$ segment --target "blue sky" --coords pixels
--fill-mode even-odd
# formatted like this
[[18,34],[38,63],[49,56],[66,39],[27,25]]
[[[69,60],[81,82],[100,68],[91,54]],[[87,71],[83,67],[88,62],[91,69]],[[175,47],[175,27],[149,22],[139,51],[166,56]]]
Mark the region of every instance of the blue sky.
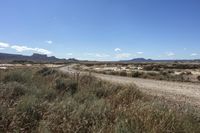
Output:
[[56,56],[62,58],[73,58],[95,60],[118,60],[135,58],[140,57],[156,59],[189,59],[200,58],[200,0],[0,0],[0,52],[7,53],[18,53],[27,55],[31,55],[33,53],[42,53]]

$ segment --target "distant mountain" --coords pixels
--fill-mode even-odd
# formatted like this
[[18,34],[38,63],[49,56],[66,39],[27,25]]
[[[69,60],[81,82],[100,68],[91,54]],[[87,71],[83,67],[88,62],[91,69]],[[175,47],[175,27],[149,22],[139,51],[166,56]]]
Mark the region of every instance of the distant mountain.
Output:
[[55,57],[56,56],[51,56],[49,57],[46,55],[34,53],[33,55],[29,56],[22,55],[18,54],[14,54],[0,53],[0,62],[43,62],[41,63],[45,62],[44,63],[56,62],[60,63],[58,62],[62,63],[69,62],[75,62],[79,60],[73,59],[67,59],[69,60],[64,59],[60,59]]
[[135,59],[127,60],[120,60],[120,62],[153,62],[153,60],[152,59],[138,58],[133,58]]
[[200,60],[199,59],[191,60],[156,60],[141,58],[133,58],[135,59],[127,60],[122,60],[119,62],[151,62],[149,63],[153,62],[151,63],[156,62],[199,62]]
[[129,61],[138,62],[152,62],[154,60],[150,59],[140,58],[136,58]]

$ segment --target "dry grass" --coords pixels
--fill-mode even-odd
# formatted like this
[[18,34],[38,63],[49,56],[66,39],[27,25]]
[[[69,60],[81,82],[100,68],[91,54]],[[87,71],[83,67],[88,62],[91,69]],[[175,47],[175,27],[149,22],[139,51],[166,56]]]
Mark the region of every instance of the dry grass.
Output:
[[150,79],[158,80],[173,81],[186,82],[190,82],[189,78],[187,77],[185,73],[183,73],[179,75],[171,74],[171,72],[169,71],[160,71],[159,73],[155,72],[149,72],[135,71],[129,72],[123,71],[119,72],[108,70],[104,71],[92,71],[92,72],[105,74],[112,75],[124,76],[129,77],[139,78]]
[[103,63],[97,63],[91,64],[93,63],[88,64],[84,64],[75,66],[74,69],[76,69],[82,71],[89,71],[93,72],[106,74],[133,77],[144,78],[149,79],[162,80],[169,81],[188,82],[199,82],[200,80],[198,79],[199,73],[200,64],[190,63],[163,63],[110,63],[105,63],[101,62]]
[[46,68],[40,70],[34,69],[1,71],[0,84],[0,132],[82,132],[103,132],[107,133],[114,132],[118,133],[146,132],[150,133],[179,132],[200,132],[200,123],[197,115],[193,114],[190,108],[182,108],[178,106],[172,106],[157,100],[157,99],[146,95],[142,93],[133,85],[126,86],[116,85],[106,82],[100,80],[90,76],[72,76],[60,73],[54,70]]

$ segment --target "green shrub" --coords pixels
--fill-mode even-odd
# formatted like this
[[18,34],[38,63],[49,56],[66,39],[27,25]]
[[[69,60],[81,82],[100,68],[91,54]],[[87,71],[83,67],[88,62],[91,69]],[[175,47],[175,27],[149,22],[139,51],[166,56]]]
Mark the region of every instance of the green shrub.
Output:
[[160,68],[158,67],[153,67],[153,69],[151,70],[156,71],[160,71]]
[[67,89],[67,85],[65,80],[61,79],[57,79],[56,82],[55,89],[61,91],[65,91]]
[[174,70],[168,70],[167,72],[171,74],[174,73]]
[[56,93],[55,89],[49,88],[51,89],[46,89],[46,90],[43,95],[44,98],[51,102],[52,101],[57,97],[57,93]]
[[106,89],[104,88],[97,88],[97,90],[96,88],[94,92],[96,96],[96,97],[100,98],[104,98],[108,96],[108,93]]
[[150,72],[146,74],[148,74],[148,75],[153,77],[160,76],[156,73],[154,72]]
[[74,82],[69,82],[67,85],[67,92],[71,94],[72,95],[76,93],[78,88],[78,83],[73,81]]
[[1,96],[2,96],[7,100],[16,100],[20,97],[24,95],[25,95],[26,91],[26,90],[25,86],[17,82],[10,82],[6,84],[0,84],[0,89],[1,93],[0,91]]
[[115,133],[134,133],[147,132],[145,128],[143,126],[142,128],[142,124],[141,120],[138,119],[140,118],[136,118],[132,119],[131,118],[126,116],[122,113],[119,113],[119,117],[118,115],[117,120],[115,127]]
[[17,109],[19,113],[17,115],[16,121],[16,125],[21,128],[22,131],[34,131],[38,126],[39,122],[42,117],[42,112],[41,108],[38,103],[39,102],[37,98],[35,96],[27,95],[23,97],[22,98],[20,102],[17,106]]
[[121,71],[120,74],[120,76],[127,76],[128,75],[126,71]]
[[131,73],[132,77],[140,77],[142,74],[143,73],[136,71],[134,71]]
[[143,67],[143,70],[149,71],[153,71],[151,70],[155,69],[153,65],[147,65]]
[[31,95],[26,95],[22,97],[19,104],[18,103],[17,109],[22,112],[28,112],[30,110],[32,110],[30,109],[36,105],[38,100],[35,96]]
[[9,126],[11,119],[12,121],[13,114],[9,112],[9,108],[8,105],[6,105],[0,104],[0,132],[3,133],[9,131]]
[[44,68],[38,71],[37,73],[42,75],[45,76],[55,74],[57,72],[55,70],[47,67],[44,67]]
[[66,91],[64,92],[69,92],[72,96],[77,90],[78,84],[76,84],[78,83],[72,80],[58,79],[56,81],[56,85],[55,86],[56,90],[57,90],[61,92]]
[[110,74],[113,75],[118,75],[120,74],[116,71],[111,71]]
[[188,75],[192,75],[192,72],[188,71],[186,71],[185,74]]
[[160,71],[160,74],[164,76],[167,76],[168,74],[168,72],[164,71]]
[[7,76],[6,74],[3,80],[4,82],[8,82],[15,81],[20,83],[24,83],[31,82],[31,79],[32,73],[29,71],[15,70],[17,71],[11,71],[7,73]]
[[200,82],[200,76],[199,76],[197,78]]

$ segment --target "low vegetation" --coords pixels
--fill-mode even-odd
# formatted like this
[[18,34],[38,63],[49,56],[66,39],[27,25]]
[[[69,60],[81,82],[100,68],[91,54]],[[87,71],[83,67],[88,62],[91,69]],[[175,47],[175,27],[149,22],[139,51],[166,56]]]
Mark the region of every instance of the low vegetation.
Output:
[[[177,132],[200,132],[200,119],[191,108],[182,107],[174,105],[173,106],[156,98],[144,94],[138,90],[136,86],[132,85],[123,86],[121,85],[116,85],[85,75],[84,76],[63,74],[55,70],[44,68],[40,70],[36,68],[32,69],[0,70],[0,132],[82,132],[101,132],[110,133],[114,132],[119,133],[144,132],[152,133]],[[121,73],[122,76],[126,76],[125,73]],[[137,76],[138,72],[133,75]]]
[[174,74],[170,71],[165,71],[155,72],[151,72],[135,71],[128,72],[126,71],[121,71],[117,72],[119,71],[105,70],[107,71],[93,71],[91,72],[101,73],[105,74],[112,75],[124,76],[137,78],[152,79],[158,80],[175,81],[186,82],[190,82],[190,80],[187,75],[188,75],[187,73],[183,73],[176,75]]
[[137,67],[142,66],[143,66],[143,69],[149,71],[154,71],[152,70],[159,71],[161,69],[198,69],[200,68],[200,64],[198,63],[189,63],[191,62],[184,63],[178,62],[158,63],[148,63],[140,62],[142,63],[137,62],[133,63],[129,62],[131,63],[115,62],[117,63],[112,62],[108,63],[110,62],[91,62],[89,63],[82,63],[82,65],[84,65],[88,67],[91,67],[95,65],[98,66],[105,66],[103,65],[112,66],[121,66],[125,67],[129,65],[133,65]]
[[113,63],[95,64],[89,63],[91,64],[87,64],[75,65],[74,69],[99,73],[101,73],[111,75],[115,75],[131,77],[141,78],[159,80],[173,81],[184,82],[198,82],[200,81],[198,77],[200,74],[200,64],[184,63]]
[[200,82],[200,76],[199,76],[197,78]]

